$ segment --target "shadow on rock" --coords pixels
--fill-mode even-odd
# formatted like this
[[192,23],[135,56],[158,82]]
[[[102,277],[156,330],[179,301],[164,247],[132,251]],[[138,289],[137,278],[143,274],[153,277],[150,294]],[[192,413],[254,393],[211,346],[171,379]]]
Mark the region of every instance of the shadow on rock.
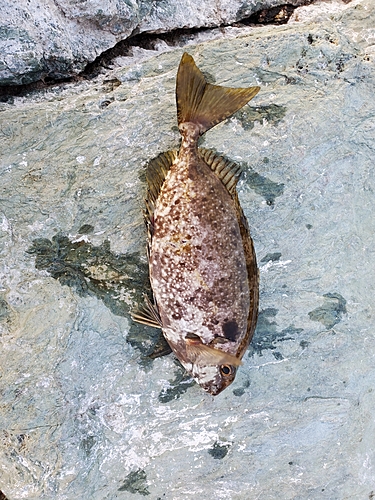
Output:
[[323,295],[324,299],[324,304],[320,307],[319,307],[308,313],[311,320],[320,322],[328,329],[332,328],[341,321],[342,315],[346,313],[346,301],[343,296],[338,293],[328,293]]
[[264,350],[272,350],[272,353],[275,359],[279,360],[283,359],[283,355],[277,349],[277,343],[290,340],[295,340],[294,336],[299,334],[304,330],[301,328],[296,328],[292,325],[280,331],[277,330],[277,322],[271,320],[277,316],[278,309],[274,308],[268,308],[259,312],[258,322],[254,336],[249,348],[249,354],[251,357],[255,353],[262,357]]
[[[50,240],[45,238],[37,238],[26,252],[35,255],[35,267],[40,270],[45,270],[62,285],[66,285],[72,288],[80,296],[94,296],[101,300],[115,315],[129,317],[134,303],[141,304],[143,300],[143,293],[150,294],[151,290],[148,274],[148,267],[147,262],[143,261],[138,253],[118,255],[111,252],[109,241],[104,241],[99,247],[85,241],[72,241],[65,235],[59,233]],[[143,356],[141,364],[146,365],[152,361],[149,357],[157,350],[163,351],[158,344],[164,340],[160,330],[131,322],[127,339],[133,347],[138,348]]]

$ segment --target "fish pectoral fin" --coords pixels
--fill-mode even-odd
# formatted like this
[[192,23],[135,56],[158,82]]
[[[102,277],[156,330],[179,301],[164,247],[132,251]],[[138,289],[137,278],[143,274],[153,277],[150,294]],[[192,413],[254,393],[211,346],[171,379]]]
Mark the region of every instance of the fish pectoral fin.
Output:
[[257,94],[260,89],[258,86],[246,88],[232,88],[213,85],[208,83],[202,73],[196,65],[193,58],[185,52],[182,57],[177,74],[176,92],[178,124],[188,122],[199,124],[201,134],[208,130],[233,114],[241,108]]
[[198,343],[195,339],[190,342],[188,338],[186,341],[186,349],[188,356],[195,364],[202,365],[219,365],[228,364],[236,367],[241,365],[242,361],[238,358],[228,353],[221,350],[212,348],[207,345],[202,343]]
[[153,304],[150,299],[147,295],[144,295],[145,301],[143,305],[139,308],[131,313],[132,319],[137,322],[145,325],[157,328],[162,328],[162,322],[156,304]]

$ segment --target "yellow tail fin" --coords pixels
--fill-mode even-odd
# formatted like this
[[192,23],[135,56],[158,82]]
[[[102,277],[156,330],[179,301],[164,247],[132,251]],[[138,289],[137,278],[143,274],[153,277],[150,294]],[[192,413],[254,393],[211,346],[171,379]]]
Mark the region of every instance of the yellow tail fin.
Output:
[[231,88],[213,85],[208,83],[203,75],[196,65],[193,58],[185,52],[182,57],[177,74],[176,91],[177,110],[178,124],[186,122],[192,122],[200,125],[201,134],[208,130],[233,114],[242,107],[256,95],[259,91],[261,87],[237,88]]

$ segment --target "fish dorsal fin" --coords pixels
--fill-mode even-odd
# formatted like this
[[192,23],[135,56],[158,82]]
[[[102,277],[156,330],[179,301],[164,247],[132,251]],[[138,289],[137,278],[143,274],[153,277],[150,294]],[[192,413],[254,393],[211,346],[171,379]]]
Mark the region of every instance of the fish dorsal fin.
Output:
[[145,300],[143,305],[139,308],[131,313],[132,319],[137,322],[145,325],[157,328],[162,328],[162,324],[156,304],[152,303],[149,297],[146,294],[144,297]]
[[253,98],[259,91],[261,87],[237,88],[232,88],[213,85],[207,82],[204,76],[195,63],[193,58],[185,52],[182,56],[177,75],[176,90],[177,114],[179,124],[186,122],[192,122],[199,125],[201,134],[208,130],[233,114]]
[[155,205],[166,176],[171,167],[178,155],[178,150],[170,150],[160,154],[149,162],[146,167],[147,194],[146,196],[145,203],[146,209],[144,213],[144,217],[148,233],[149,241],[150,243],[153,232],[153,224],[152,224]]
[[160,154],[149,162],[146,167],[146,179],[148,187],[147,198],[147,202],[154,205],[158,197],[166,176],[171,166],[176,159],[178,155],[178,150],[170,150]]
[[201,157],[222,182],[227,189],[230,194],[233,195],[235,191],[238,181],[243,171],[242,167],[236,163],[225,158],[216,153],[211,150],[203,148],[199,148],[198,150]]
[[201,365],[219,365],[228,364],[236,367],[241,365],[242,363],[241,359],[238,358],[233,355],[219,349],[218,350],[200,342],[186,340],[186,350],[188,357],[192,360],[194,364]]

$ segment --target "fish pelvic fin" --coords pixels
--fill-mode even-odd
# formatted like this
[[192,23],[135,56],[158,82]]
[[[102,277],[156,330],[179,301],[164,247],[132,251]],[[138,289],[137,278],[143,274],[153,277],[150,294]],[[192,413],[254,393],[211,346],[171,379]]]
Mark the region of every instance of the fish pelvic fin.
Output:
[[152,303],[151,299],[146,295],[144,295],[144,304],[136,310],[132,311],[131,316],[134,321],[148,326],[158,328],[162,328],[162,323],[156,303]]
[[200,135],[216,125],[233,114],[251,100],[261,90],[258,86],[246,88],[232,88],[213,85],[207,82],[204,76],[195,63],[193,58],[185,52],[182,56],[177,75],[176,90],[177,114],[178,124],[189,122],[197,124],[200,130]]
[[213,348],[199,341],[192,340],[186,339],[186,350],[188,357],[192,360],[194,364],[203,365],[219,365],[228,364],[237,367],[242,365],[242,361],[235,356],[219,349]]

